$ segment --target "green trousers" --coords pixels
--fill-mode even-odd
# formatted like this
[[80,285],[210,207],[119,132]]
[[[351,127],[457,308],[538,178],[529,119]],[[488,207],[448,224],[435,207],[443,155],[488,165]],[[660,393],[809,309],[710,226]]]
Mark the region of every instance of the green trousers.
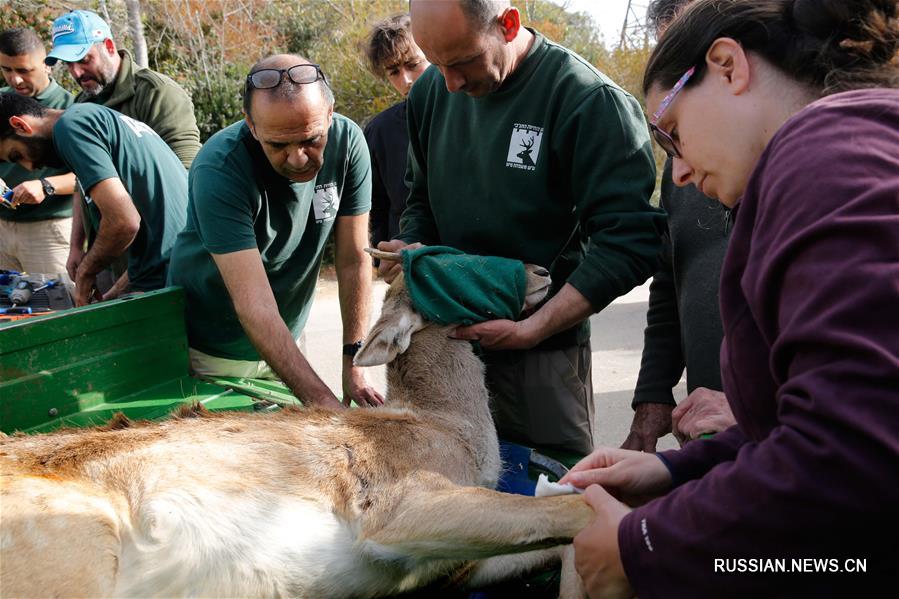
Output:
[[592,357],[589,343],[556,350],[532,350],[485,352],[482,356],[486,366],[487,385],[491,395],[491,408],[500,438],[535,448],[575,453],[585,455],[593,450],[593,426],[595,411],[591,375]]

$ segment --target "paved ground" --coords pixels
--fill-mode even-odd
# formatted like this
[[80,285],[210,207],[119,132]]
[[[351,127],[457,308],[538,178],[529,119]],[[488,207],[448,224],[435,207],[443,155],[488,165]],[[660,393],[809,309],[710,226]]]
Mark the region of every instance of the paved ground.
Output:
[[[592,317],[593,381],[597,406],[596,431],[597,443],[619,446],[627,436],[633,413],[629,404],[639,368],[649,287],[647,283],[615,301],[601,313]],[[324,278],[320,280],[306,332],[307,357],[315,369],[336,394],[341,395],[340,369],[341,325],[336,282]],[[377,318],[386,286],[382,281],[375,282],[372,322]],[[383,393],[385,388],[384,367],[375,367],[367,371],[371,382]],[[678,447],[672,435],[668,435],[659,442],[661,449]],[[683,380],[676,391],[676,397],[680,399],[687,394]]]

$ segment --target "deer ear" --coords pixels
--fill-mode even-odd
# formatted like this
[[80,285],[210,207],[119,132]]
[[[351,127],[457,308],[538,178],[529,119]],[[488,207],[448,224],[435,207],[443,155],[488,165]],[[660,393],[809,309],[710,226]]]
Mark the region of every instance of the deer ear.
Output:
[[385,305],[385,311],[373,327],[366,341],[355,356],[353,361],[355,366],[374,366],[388,363],[407,350],[413,333],[424,328],[424,321],[419,315],[410,309],[389,310]]

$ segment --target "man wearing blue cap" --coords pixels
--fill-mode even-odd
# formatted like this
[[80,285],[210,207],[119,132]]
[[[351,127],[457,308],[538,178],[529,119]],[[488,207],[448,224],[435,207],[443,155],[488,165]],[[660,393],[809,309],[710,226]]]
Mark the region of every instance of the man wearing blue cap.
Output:
[[107,106],[148,125],[165,141],[187,169],[200,148],[199,133],[189,95],[169,77],[137,65],[127,50],[118,50],[114,41],[108,24],[95,13],[83,10],[76,10],[55,19],[52,30],[53,46],[45,61],[51,67],[59,60],[65,62],[70,73],[83,90],[76,98],[75,102],[93,102]]

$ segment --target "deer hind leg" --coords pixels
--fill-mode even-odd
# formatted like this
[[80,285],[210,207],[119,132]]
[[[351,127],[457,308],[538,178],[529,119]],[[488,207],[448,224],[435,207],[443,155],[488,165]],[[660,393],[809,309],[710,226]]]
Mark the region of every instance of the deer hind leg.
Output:
[[513,554],[496,556],[473,562],[470,568],[461,571],[454,581],[460,586],[470,589],[475,589],[520,578],[536,571],[549,569],[558,565],[562,557],[562,546]]
[[2,514],[0,518],[0,593],[5,597],[105,597],[113,593],[120,549],[119,529],[114,511],[109,501],[75,485],[31,476],[21,478],[3,477]]
[[582,580],[576,570],[575,565],[575,554],[573,545],[567,545],[562,548],[562,560],[560,587],[559,599],[582,599],[587,597],[586,591]]
[[459,586],[470,589],[475,589],[520,578],[532,573],[550,569],[561,564],[561,577],[559,587],[559,599],[585,599],[587,595],[582,581],[575,568],[573,544],[516,554],[497,556],[471,563],[470,567],[462,570],[453,582]]
[[367,545],[367,549],[389,560],[392,553],[398,559],[429,560],[476,560],[504,554],[517,553],[571,543],[572,538],[595,516],[592,510],[579,496],[563,496],[538,498],[506,494],[480,488],[455,486],[439,475],[421,474],[406,481],[403,491],[394,496],[389,513],[363,521],[360,541]]

